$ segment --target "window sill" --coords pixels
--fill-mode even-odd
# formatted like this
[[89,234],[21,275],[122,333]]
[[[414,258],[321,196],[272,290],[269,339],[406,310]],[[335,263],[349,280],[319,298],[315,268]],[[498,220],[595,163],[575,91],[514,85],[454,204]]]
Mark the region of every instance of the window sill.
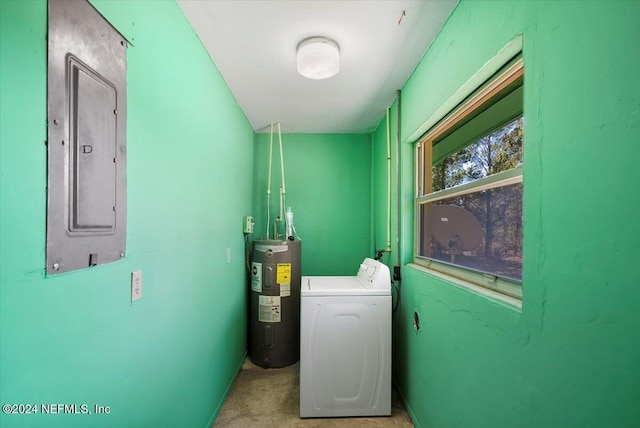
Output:
[[451,284],[467,290],[473,293],[510,308],[515,309],[521,312],[522,308],[522,301],[513,297],[509,296],[503,294],[475,284],[440,272],[414,263],[409,263],[407,266],[416,270],[438,278]]

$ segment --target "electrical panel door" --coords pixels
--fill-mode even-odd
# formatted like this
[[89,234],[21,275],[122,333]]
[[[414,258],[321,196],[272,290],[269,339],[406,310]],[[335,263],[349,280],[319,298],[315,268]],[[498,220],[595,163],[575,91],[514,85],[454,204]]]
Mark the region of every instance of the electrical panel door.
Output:
[[48,199],[47,226],[47,274],[54,274],[114,261],[124,257],[126,229],[126,40],[85,0],[50,0],[49,5],[48,63]]

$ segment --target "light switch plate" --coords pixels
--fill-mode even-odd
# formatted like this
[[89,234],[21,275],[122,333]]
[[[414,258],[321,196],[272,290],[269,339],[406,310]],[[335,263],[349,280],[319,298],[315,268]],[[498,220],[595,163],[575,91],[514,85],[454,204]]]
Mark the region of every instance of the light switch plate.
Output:
[[138,300],[142,297],[142,270],[138,270],[131,273],[131,302]]

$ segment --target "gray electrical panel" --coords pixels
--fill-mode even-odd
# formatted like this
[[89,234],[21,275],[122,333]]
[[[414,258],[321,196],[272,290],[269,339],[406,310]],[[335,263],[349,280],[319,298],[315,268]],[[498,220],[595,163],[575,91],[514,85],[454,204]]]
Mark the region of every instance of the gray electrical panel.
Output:
[[48,10],[48,178],[46,270],[48,274],[55,274],[119,260],[124,257],[126,237],[126,57],[127,41],[85,0],[50,0]]

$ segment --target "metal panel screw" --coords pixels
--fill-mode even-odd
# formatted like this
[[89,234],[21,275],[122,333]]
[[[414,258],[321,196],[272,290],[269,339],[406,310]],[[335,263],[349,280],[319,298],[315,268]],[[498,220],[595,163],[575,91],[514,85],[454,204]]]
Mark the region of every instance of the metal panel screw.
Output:
[[53,267],[54,270],[58,270],[59,269],[59,265],[58,263],[54,263],[52,267]]
[[122,251],[120,254],[120,257],[124,257],[125,255]]
[[53,120],[54,125],[59,125],[59,121],[58,119],[54,119],[54,122]]

